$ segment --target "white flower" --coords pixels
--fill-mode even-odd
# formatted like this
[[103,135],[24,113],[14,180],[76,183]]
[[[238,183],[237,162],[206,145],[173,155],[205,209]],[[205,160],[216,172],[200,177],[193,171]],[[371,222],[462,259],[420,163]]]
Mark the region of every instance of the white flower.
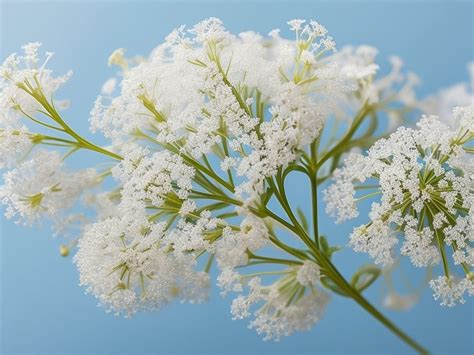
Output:
[[114,78],[109,78],[103,85],[101,89],[101,93],[105,95],[111,95],[115,89],[116,88],[117,80]]
[[175,228],[171,229],[166,238],[169,244],[173,246],[174,250],[184,253],[191,253],[196,255],[202,251],[208,251],[212,252],[214,250],[214,246],[206,238],[206,232],[217,232],[218,223],[222,222],[218,219],[212,217],[210,211],[203,211],[195,221],[189,222],[184,218],[179,220]]
[[106,191],[98,193],[95,190],[94,192],[85,193],[84,200],[86,206],[91,207],[96,211],[97,216],[97,220],[103,220],[109,217],[114,216],[119,214],[119,195],[115,192]]
[[22,127],[18,129],[7,128],[2,130],[0,128],[0,169],[7,167],[7,168],[11,167],[29,151],[33,146],[31,138],[27,131],[26,127]]
[[[170,199],[186,200],[189,193],[192,187],[192,180],[194,176],[194,169],[185,164],[180,156],[167,151],[163,151],[157,152],[150,156],[146,155],[147,151],[137,147],[130,146],[123,149],[124,160],[114,167],[112,171],[115,178],[123,183],[122,192],[122,204],[142,202],[155,207],[161,206],[165,200]],[[186,208],[192,207],[188,204]]]
[[440,254],[437,248],[433,243],[434,233],[429,227],[426,227],[419,231],[414,228],[405,228],[404,232],[405,240],[401,248],[401,254],[404,255],[409,256],[413,265],[420,267],[424,267],[437,264],[440,260]]
[[292,30],[296,31],[301,29],[301,26],[307,21],[300,19],[294,19],[292,20],[287,22],[290,26]]
[[224,228],[222,237],[216,242],[216,256],[219,267],[224,270],[227,268],[233,268],[237,266],[246,264],[248,259],[247,254],[247,250],[254,252],[268,244],[268,231],[263,221],[253,215],[247,215],[241,223],[239,232],[235,232],[228,228]]
[[229,292],[243,292],[243,286],[241,282],[241,275],[230,267],[226,267],[222,269],[217,278],[217,284],[221,290],[221,295],[225,296]]
[[179,211],[179,214],[183,216],[185,216],[195,211],[196,209],[196,205],[195,201],[191,200],[188,199],[183,202]]
[[420,81],[416,75],[410,72],[406,73],[402,71],[402,62],[400,58],[396,57],[391,57],[392,71],[385,75],[378,78],[379,67],[375,60],[378,52],[376,48],[365,45],[355,47],[353,46],[345,46],[329,58],[338,66],[340,71],[352,85],[350,93],[342,100],[334,110],[337,117],[346,120],[353,117],[354,113],[361,109],[362,106],[366,104],[372,105],[377,104],[383,105],[389,119],[389,125],[388,130],[393,131],[399,124],[403,122],[404,114],[399,110],[400,104],[408,109],[419,105],[414,90]]
[[212,42],[220,42],[230,37],[230,34],[224,29],[222,21],[219,18],[211,17],[202,21],[194,26],[190,32],[196,35],[196,39],[199,43]]
[[370,226],[362,226],[355,228],[350,237],[350,244],[356,252],[364,252],[369,254],[374,260],[376,264],[388,265],[393,263],[392,249],[398,241],[394,236],[394,234],[386,224],[379,220],[374,220]]
[[457,302],[461,303],[461,304],[465,303],[464,295],[467,291],[468,296],[474,296],[474,284],[472,280],[467,277],[460,280],[443,276],[439,276],[438,278],[430,281],[430,286],[433,291],[433,295],[435,300],[441,299],[441,305],[451,307],[455,306]]
[[28,224],[36,222],[42,215],[54,219],[73,205],[84,189],[93,186],[98,180],[94,169],[88,169],[73,173],[63,172],[61,156],[55,152],[38,150],[31,159],[23,162],[16,168],[3,174],[4,183],[0,188],[0,202],[7,206],[5,214],[7,218],[19,217],[19,221]]
[[229,157],[225,157],[223,161],[221,162],[220,166],[223,171],[228,171],[232,168],[235,167],[236,163],[236,159]]
[[446,124],[454,128],[458,128],[454,126],[458,121],[450,119],[452,110],[456,107],[470,106],[474,101],[474,61],[467,64],[470,80],[467,82],[457,83],[441,90],[434,95],[429,96],[420,102],[419,105],[422,110],[427,113],[433,113],[439,115],[443,119]]
[[[473,264],[474,166],[470,145],[474,129],[474,107],[455,108],[452,115],[456,125],[446,125],[435,116],[423,116],[415,129],[402,127],[393,133],[393,123],[418,104],[414,89],[419,80],[413,73],[404,74],[400,58],[391,58],[392,71],[378,79],[377,50],[370,46],[347,47],[337,54],[336,45],[326,28],[315,21],[293,20],[288,23],[295,36],[292,40],[283,39],[275,29],[267,37],[251,31],[234,35],[226,30],[221,20],[211,17],[190,28],[179,26],[145,58],[127,58],[123,47],[113,51],[107,64],[119,66],[121,72],[104,83],[90,113],[91,131],[99,131],[112,142],[107,151],[79,137],[55,111],[66,102],[53,102],[51,97],[70,76],[56,77],[46,68],[51,52],[42,63],[38,55],[40,43],[26,44],[23,56],[10,55],[0,68],[0,168],[13,169],[5,173],[0,191],[0,203],[6,206],[6,216],[31,224],[46,216],[54,221],[57,233],[63,235],[66,227],[79,226],[82,235],[69,244],[79,247],[74,260],[80,273],[80,283],[107,311],[128,316],[140,311],[159,309],[171,301],[202,302],[208,297],[209,273],[215,261],[218,268],[217,284],[223,294],[238,292],[230,310],[234,319],[252,318],[249,327],[275,341],[296,331],[308,330],[321,319],[329,299],[323,288],[346,283],[328,259],[334,248],[318,253],[302,215],[301,227],[294,217],[285,192],[285,179],[293,170],[307,174],[315,185],[332,176],[335,181],[324,193],[328,213],[340,222],[358,217],[357,202],[374,197],[368,221],[352,231],[349,243],[355,251],[368,253],[377,264],[392,264],[397,248],[417,267],[430,267],[442,261],[447,275],[447,257],[466,271],[467,277],[459,281],[449,276],[430,281],[436,298],[450,306],[474,292],[469,266]],[[76,148],[95,150],[120,160],[97,173],[92,169],[68,172],[62,163]],[[321,132],[329,119],[352,116],[354,111],[361,112],[346,137],[334,145],[332,136],[325,148],[319,148]],[[389,117],[388,134],[372,146],[366,155],[361,154],[382,110]],[[30,119],[74,139],[31,133],[20,119]],[[415,300],[390,293],[384,304],[392,308],[409,308]],[[299,246],[276,235],[283,226],[303,241]],[[64,154],[34,149],[38,144],[72,148]],[[79,200],[95,210],[95,216],[71,210]],[[357,132],[365,116],[372,120],[365,135]],[[107,191],[90,190],[103,182]],[[244,266],[252,267],[252,273],[240,273]],[[337,168],[338,161],[345,158],[345,167]],[[262,270],[271,263],[281,268]],[[279,202],[281,212],[271,206]],[[44,114],[37,120],[31,115]],[[69,254],[69,246],[61,254]]]
[[[252,308],[257,308],[253,313],[255,317],[250,323],[249,327],[254,329],[260,334],[264,334],[264,340],[268,340],[273,339],[278,341],[284,336],[288,336],[297,331],[306,331],[312,328],[322,317],[326,306],[329,300],[328,295],[319,289],[313,288],[307,292],[299,286],[294,275],[289,275],[288,277],[284,277],[269,286],[262,286],[260,278],[253,278],[248,284],[249,292],[246,296],[240,295],[232,301],[231,311],[234,319],[241,319],[249,317],[252,315]],[[280,291],[280,287],[285,284],[296,287],[294,290],[300,295],[289,303],[287,295]],[[290,278],[294,282],[290,285]],[[260,304],[260,309],[257,305]]]
[[[465,269],[472,263],[473,259],[471,246],[473,222],[473,161],[466,156],[463,146],[472,136],[473,130],[474,111],[471,107],[455,109],[454,119],[458,121],[457,129],[452,130],[435,116],[424,116],[417,124],[417,130],[401,127],[387,138],[381,139],[370,148],[367,156],[349,156],[346,161],[346,166],[334,173],[335,183],[327,189],[325,196],[328,212],[336,216],[339,221],[356,217],[355,201],[380,195],[380,203],[374,202],[369,216],[370,222],[355,229],[350,238],[350,243],[355,251],[370,253],[377,263],[386,264],[392,262],[393,247],[398,241],[398,236],[405,236],[400,253],[409,257],[415,266],[422,267],[437,264],[451,250],[454,264],[462,264]],[[363,188],[366,181],[374,185],[365,196],[356,197],[356,188]]]
[[370,176],[370,170],[366,167],[367,161],[361,154],[350,153],[346,156],[344,169],[337,169],[333,172],[333,176],[335,183],[331,185],[323,192],[326,205],[326,212],[333,217],[336,217],[336,222],[338,223],[355,218],[359,215],[354,197],[356,193],[353,183],[355,181],[362,183],[366,181]]
[[[347,77],[341,74],[336,65],[322,61],[323,52],[318,49],[322,46],[333,46],[324,26],[312,21],[301,32],[301,40],[305,40],[316,65],[310,67],[304,77],[309,82],[305,85],[298,85],[298,78],[290,78],[299,65],[292,60],[299,50],[297,42],[284,40],[277,36],[266,38],[252,32],[245,32],[233,37],[224,29],[221,21],[213,17],[201,22],[187,32],[183,26],[172,32],[165,44],[157,47],[147,60],[123,73],[120,96],[113,98],[98,97],[91,114],[91,126],[94,131],[100,130],[118,146],[134,137],[153,139],[164,144],[176,145],[181,153],[197,159],[215,150],[225,137],[230,151],[222,159],[222,168],[229,171],[236,170],[237,175],[245,177],[237,187],[237,196],[248,205],[262,192],[264,180],[297,159],[299,150],[303,149],[317,137],[330,110],[347,91]],[[286,71],[290,77],[288,82],[282,81],[282,75]],[[315,37],[320,37],[319,42],[315,42]],[[124,56],[118,52],[117,57]]]
[[359,80],[366,79],[370,79],[377,73],[379,66],[375,63],[375,59],[378,52],[376,48],[368,46],[350,47],[345,46],[341,50],[338,54],[335,55],[336,60],[340,63],[342,72],[350,78],[353,78]]
[[53,55],[50,51],[46,53],[46,57],[41,65],[38,56],[38,50],[42,44],[36,42],[23,45],[24,55],[11,54],[0,67],[0,107],[1,117],[0,126],[17,128],[19,125],[19,119],[23,112],[32,115],[36,110],[41,109],[40,104],[27,92],[40,88],[47,99],[51,98],[58,88],[68,80],[72,73],[70,72],[63,76],[57,77],[53,77],[51,69],[46,69],[46,65]]
[[128,67],[128,64],[125,58],[125,49],[123,48],[119,48],[115,50],[114,50],[112,54],[109,56],[108,63],[109,66],[116,65],[121,67],[125,69],[126,68]]
[[319,266],[315,263],[310,261],[305,261],[302,266],[298,268],[296,278],[299,283],[303,286],[308,287],[306,286],[316,285],[320,280],[320,270]]
[[78,251],[74,259],[80,273],[81,285],[87,286],[87,291],[97,297],[102,305],[114,313],[129,316],[141,310],[154,310],[159,308],[176,298],[192,302],[202,302],[207,296],[207,274],[194,271],[194,257],[179,253],[173,253],[167,244],[163,243],[165,232],[165,223],[150,223],[144,214],[136,212],[125,214],[119,217],[112,217],[92,225],[87,228],[83,237],[79,240]]

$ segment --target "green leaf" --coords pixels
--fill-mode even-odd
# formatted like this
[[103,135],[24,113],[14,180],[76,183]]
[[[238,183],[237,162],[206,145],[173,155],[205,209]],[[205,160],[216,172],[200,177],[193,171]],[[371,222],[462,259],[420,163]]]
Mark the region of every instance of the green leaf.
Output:
[[327,252],[329,249],[329,245],[327,240],[325,236],[321,235],[319,240],[320,242],[321,247],[324,253],[327,254]]
[[221,159],[224,159],[226,156],[222,149],[220,145],[219,145],[216,144],[211,147],[211,151],[215,154]]
[[332,254],[344,248],[337,246],[329,246],[329,244],[326,237],[322,235],[319,237],[320,245],[324,254],[330,258],[332,257]]
[[301,209],[301,208],[298,207],[297,209],[297,213],[299,217],[301,223],[305,231],[309,233],[309,227],[308,222],[304,213]]
[[342,289],[331,279],[327,277],[321,277],[321,284],[326,288],[340,295],[345,297],[349,297],[349,295]]
[[271,198],[274,192],[272,188],[268,187],[265,193],[262,194],[262,198],[263,206],[266,206]]
[[374,283],[381,273],[381,270],[377,267],[373,265],[367,265],[361,267],[352,277],[351,284],[357,291],[361,292],[368,288],[372,283]]
[[337,246],[333,246],[328,249],[328,256],[331,257],[333,253],[334,253],[343,249],[343,247]]

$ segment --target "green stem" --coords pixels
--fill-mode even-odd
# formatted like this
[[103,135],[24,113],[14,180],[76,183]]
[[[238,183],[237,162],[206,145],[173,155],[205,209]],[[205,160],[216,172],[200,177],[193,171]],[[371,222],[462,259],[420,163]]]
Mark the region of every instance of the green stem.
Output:
[[350,296],[363,308],[381,323],[390,330],[396,335],[404,342],[420,354],[429,354],[428,350],[419,344],[412,338],[404,332],[380,312],[359,293],[354,290],[354,293]]
[[247,251],[247,252],[249,259],[262,261],[280,264],[291,265],[289,266],[300,265],[302,264],[302,262],[293,260],[270,257],[267,257],[256,255],[249,251]]
[[194,199],[205,199],[216,200],[228,203],[234,205],[238,206],[242,206],[244,204],[243,203],[237,200],[231,198],[224,194],[220,195],[214,194],[209,194],[202,192],[194,190],[193,189],[191,197]]
[[[317,248],[307,235],[303,228],[299,227],[298,221],[294,217],[285,194],[284,187],[284,181],[279,178],[279,191],[273,186],[277,195],[278,200],[294,225],[285,221],[287,228],[297,235],[309,246],[317,261],[323,268],[328,277],[329,277],[345,291],[347,295],[353,299],[362,307],[375,318],[384,325],[408,345],[421,354],[428,354],[428,351],[405,333],[381,313],[361,295],[362,294],[352,287],[333,264],[329,258]],[[277,216],[277,220],[281,223],[281,218]],[[274,217],[272,214],[270,217]],[[309,244],[307,242],[309,238]]]
[[174,146],[170,144],[160,142],[153,138],[148,135],[142,131],[137,131],[134,136],[148,140],[176,154],[181,156],[188,165],[193,167],[197,170],[208,176],[225,188],[230,192],[233,193],[235,192],[234,188],[230,184],[215,173],[200,163],[195,159],[179,151],[179,149]]
[[77,146],[100,153],[118,160],[124,159],[119,155],[115,153],[109,151],[88,141],[84,138],[78,134],[66,123],[57,111],[54,104],[50,103],[39,86],[38,82],[38,90],[29,90],[24,86],[20,86],[24,91],[30,95],[46,110],[45,114],[58,124],[62,127],[61,128],[49,125],[39,121],[29,116],[33,120],[37,123],[41,124],[47,127],[54,129],[59,130],[69,135],[77,141]]
[[367,114],[371,109],[369,105],[365,104],[354,119],[353,123],[344,137],[335,146],[322,156],[322,158],[317,162],[316,166],[316,170],[319,170],[325,162],[338,153],[344,151],[347,145],[350,141],[359,127],[362,123]]
[[[319,249],[320,245],[319,241],[318,220],[317,187],[318,189],[317,169],[310,169],[309,174],[311,189],[312,212],[313,222],[313,228],[314,240],[317,248]],[[314,164],[317,158],[317,151],[319,143],[319,139],[311,144],[311,163]]]
[[[429,352],[404,332],[388,319],[361,295],[358,291],[353,288],[332,263],[319,249],[316,256],[318,261],[321,263],[329,277],[345,291],[349,297],[356,301],[359,305],[380,322],[396,335],[408,345],[421,354],[428,354]],[[291,231],[295,232],[298,230],[292,225]]]

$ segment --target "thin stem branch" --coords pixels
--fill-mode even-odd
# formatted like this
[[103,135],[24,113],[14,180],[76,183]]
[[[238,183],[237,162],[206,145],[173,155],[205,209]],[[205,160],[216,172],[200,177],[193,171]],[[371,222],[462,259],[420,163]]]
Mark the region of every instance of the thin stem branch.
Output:
[[354,119],[351,126],[348,131],[342,139],[334,147],[324,154],[321,158],[317,163],[315,168],[318,170],[322,167],[325,162],[338,153],[345,150],[345,145],[350,142],[350,141],[364,120],[371,108],[369,105],[365,104]]

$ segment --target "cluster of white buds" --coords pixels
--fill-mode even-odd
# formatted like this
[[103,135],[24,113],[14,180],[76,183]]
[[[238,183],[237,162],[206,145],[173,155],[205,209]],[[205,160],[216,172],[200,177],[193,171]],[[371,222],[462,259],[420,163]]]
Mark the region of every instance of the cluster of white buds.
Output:
[[[288,336],[297,331],[310,330],[314,324],[321,319],[329,299],[328,295],[317,287],[319,271],[318,266],[306,263],[281,272],[281,277],[275,282],[267,286],[262,285],[259,277],[251,278],[248,283],[248,295],[240,295],[233,300],[231,311],[234,319],[241,319],[249,317],[253,314],[255,318],[250,323],[249,327],[255,329],[260,334],[264,334],[264,340],[274,339],[278,341],[283,336]],[[257,309],[252,312],[252,308]]]
[[[401,127],[387,138],[377,141],[369,150],[367,155],[353,154],[346,159],[344,168],[334,171],[335,183],[324,192],[328,212],[336,217],[339,222],[358,216],[356,203],[364,199],[380,197],[380,202],[373,202],[369,216],[370,222],[354,229],[350,237],[350,244],[356,251],[369,253],[377,263],[390,264],[393,260],[393,248],[402,236],[401,254],[407,256],[416,267],[434,266],[442,260],[444,275],[430,283],[435,293],[435,299],[442,298],[442,304],[452,306],[456,300],[463,302],[463,293],[474,294],[473,276],[471,269],[474,263],[474,250],[472,246],[474,235],[474,164],[471,144],[474,138],[474,106],[454,108],[453,114],[454,130],[434,116],[424,116],[417,124],[418,129]],[[465,276],[465,280],[459,283],[449,269],[450,262],[461,266]],[[369,192],[359,197],[358,191]]]
[[140,310],[156,310],[175,298],[199,304],[207,298],[208,282],[208,273],[195,271],[195,261],[193,255],[179,252],[173,252],[173,248],[166,236],[166,223],[151,223],[145,214],[141,214],[138,210],[133,211],[127,210],[117,216],[111,217],[91,225],[86,228],[84,235],[78,242],[78,251],[74,258],[80,273],[81,284],[86,286],[88,291],[97,297],[106,309],[115,313],[130,316]]

